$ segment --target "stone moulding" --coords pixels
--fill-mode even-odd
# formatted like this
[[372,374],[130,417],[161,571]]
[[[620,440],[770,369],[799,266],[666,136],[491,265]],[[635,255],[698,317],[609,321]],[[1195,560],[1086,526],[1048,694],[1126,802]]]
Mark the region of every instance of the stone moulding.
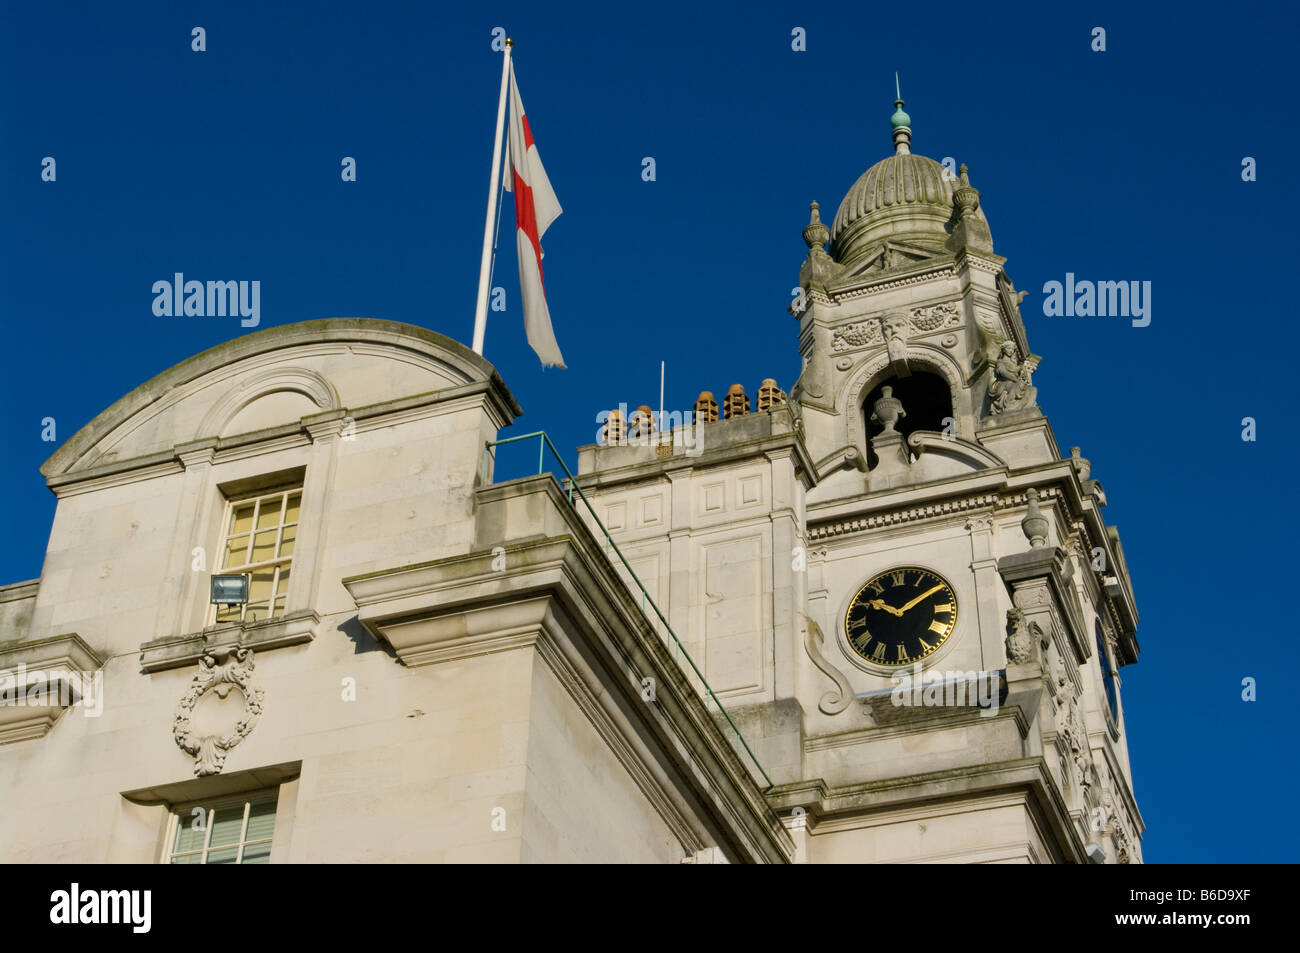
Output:
[[263,651],[312,642],[321,618],[314,610],[306,609],[293,612],[277,618],[250,623],[229,623],[208,627],[200,632],[179,636],[172,636],[143,643],[140,647],[141,672],[148,674],[191,665],[212,654],[224,654],[236,648],[254,649]]
[[[102,669],[105,661],[74,632],[37,640],[0,643],[0,745],[45,736],[69,706],[61,703],[80,704],[94,693],[102,705]],[[40,697],[33,699],[28,693],[35,689]]]
[[[199,662],[199,668],[186,692],[178,702],[173,724],[173,735],[178,748],[194,758],[194,772],[199,778],[221,773],[230,750],[251,733],[260,718],[263,708],[264,691],[253,683],[254,653],[251,649],[235,648],[224,664],[219,664],[213,655],[205,655]],[[219,698],[227,697],[232,687],[240,690],[244,697],[246,711],[229,734],[200,736],[191,731],[191,719],[199,700],[210,690],[215,691]]]

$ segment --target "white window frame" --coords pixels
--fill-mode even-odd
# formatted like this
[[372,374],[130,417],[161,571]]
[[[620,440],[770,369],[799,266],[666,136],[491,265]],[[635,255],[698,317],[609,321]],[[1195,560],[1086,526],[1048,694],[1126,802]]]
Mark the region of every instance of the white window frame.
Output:
[[[279,820],[279,788],[273,788],[247,792],[241,795],[213,800],[203,800],[172,807],[160,863],[164,865],[173,865],[176,857],[199,855],[202,859],[200,865],[207,865],[207,854],[214,849],[220,851],[238,848],[234,865],[242,865],[245,847],[273,843],[276,828],[273,824],[271,837],[246,840],[252,802],[271,799],[275,807],[274,817]],[[232,844],[224,844],[212,849],[211,842],[216,810],[243,802],[243,814],[238,841]],[[204,840],[202,848],[181,851],[175,851],[176,839],[180,824],[189,822],[196,807],[206,810]]]
[[[218,553],[218,565],[213,572],[224,574],[245,574],[250,576],[250,597],[253,572],[274,569],[271,594],[268,603],[264,621],[280,617],[289,612],[287,584],[281,591],[280,569],[291,570],[297,551],[302,520],[303,481],[296,481],[262,488],[229,497],[224,505]],[[295,529],[294,553],[288,557],[279,557],[257,563],[249,563],[254,542],[259,532],[257,525],[262,502],[274,496],[280,499],[280,519],[274,528],[276,533],[273,553],[278,553],[283,543],[284,531],[291,526]],[[232,534],[232,520],[236,508],[251,503],[255,504],[243,563],[235,566],[225,566]],[[298,493],[298,519],[291,523],[283,522],[288,496]],[[223,606],[211,605],[209,613],[209,624],[217,624]],[[243,623],[246,619],[248,604],[239,606],[239,619],[228,619],[223,621]],[[281,594],[283,608],[277,614],[276,603]]]

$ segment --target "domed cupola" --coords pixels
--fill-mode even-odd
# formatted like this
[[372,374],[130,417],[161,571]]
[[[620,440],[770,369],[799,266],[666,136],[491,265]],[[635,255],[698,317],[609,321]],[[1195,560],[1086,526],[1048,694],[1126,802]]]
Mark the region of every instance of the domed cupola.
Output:
[[910,153],[910,117],[903,110],[903,100],[899,97],[891,122],[896,153],[872,166],[851,186],[835,217],[831,233],[831,255],[839,264],[851,266],[874,253],[885,239],[939,249],[947,239],[953,226],[954,188],[958,183],[952,173],[935,160]]

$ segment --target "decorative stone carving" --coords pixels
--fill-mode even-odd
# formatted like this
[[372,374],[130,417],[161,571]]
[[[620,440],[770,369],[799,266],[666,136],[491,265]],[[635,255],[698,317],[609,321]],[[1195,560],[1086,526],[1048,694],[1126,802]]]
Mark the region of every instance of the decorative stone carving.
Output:
[[1031,370],[1027,362],[1019,361],[1016,357],[1016,347],[1013,341],[1007,340],[1002,342],[1000,356],[991,362],[989,372],[991,376],[988,392],[992,402],[990,412],[995,415],[1015,410],[1027,409],[1035,405],[1037,390],[1031,383]]
[[881,326],[879,321],[874,319],[853,324],[837,329],[833,332],[832,347],[832,352],[839,353],[867,346],[879,340],[881,335]]
[[1007,611],[1007,624],[1008,632],[1006,644],[1008,663],[1017,665],[1026,664],[1033,661],[1035,656],[1034,647],[1035,637],[1041,634],[1041,628],[1027,619],[1024,612],[1016,607]]
[[921,332],[930,332],[946,326],[953,327],[960,325],[960,315],[955,304],[949,303],[914,309],[910,312],[910,322],[912,327]]
[[[194,773],[200,777],[219,774],[223,768],[228,752],[252,732],[261,716],[264,691],[253,684],[254,653],[251,649],[235,648],[224,664],[218,664],[215,657],[209,654],[203,657],[189,687],[178,703],[174,717],[173,732],[175,743],[186,753],[194,757]],[[226,698],[232,687],[239,689],[244,696],[245,710],[231,733],[219,736],[196,736],[191,730],[191,721],[196,705],[207,691],[214,690],[219,698]]]
[[882,389],[882,396],[873,404],[872,422],[879,422],[883,425],[885,433],[895,433],[895,425],[898,420],[906,416],[901,401],[892,396],[893,388],[885,385]]
[[955,347],[958,342],[958,338],[956,334],[947,334],[942,338],[940,343],[943,347],[951,349],[951,348]]
[[907,336],[910,328],[910,320],[908,315],[903,313],[891,313],[881,319],[881,327],[889,358],[892,363],[906,365]]
[[1090,461],[1081,457],[1081,448],[1077,446],[1071,448],[1071,462],[1077,473],[1080,481],[1085,481],[1089,479],[1091,467]]
[[1046,545],[1049,522],[1039,509],[1038,498],[1038,491],[1034,488],[1029,488],[1027,492],[1028,510],[1026,515],[1021,522],[1021,527],[1032,548],[1041,548]]
[[836,685],[837,691],[829,691],[822,695],[818,706],[821,711],[829,715],[835,715],[845,710],[856,697],[846,676],[825,658],[820,649],[824,642],[824,635],[818,623],[810,617],[807,621],[805,648],[814,665],[831,679]]

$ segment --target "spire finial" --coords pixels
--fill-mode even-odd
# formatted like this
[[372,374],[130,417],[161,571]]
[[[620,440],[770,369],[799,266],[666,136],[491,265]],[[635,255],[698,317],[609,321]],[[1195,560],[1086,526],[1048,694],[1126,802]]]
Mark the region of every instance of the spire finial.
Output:
[[905,155],[910,153],[910,116],[903,110],[904,102],[901,96],[901,89],[897,72],[895,73],[896,89],[895,111],[891,118],[896,154]]

